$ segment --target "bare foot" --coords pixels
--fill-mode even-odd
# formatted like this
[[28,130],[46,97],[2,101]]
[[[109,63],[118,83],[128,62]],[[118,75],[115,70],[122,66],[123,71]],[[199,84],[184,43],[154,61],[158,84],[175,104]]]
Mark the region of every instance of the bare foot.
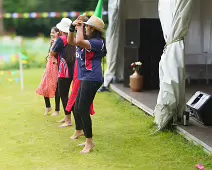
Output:
[[93,142],[89,144],[86,143],[85,147],[83,149],[80,153],[83,154],[87,154],[91,152],[95,146],[95,144]]
[[85,147],[86,143],[82,143],[80,144],[79,144],[76,146]]
[[50,111],[52,110],[51,106],[50,108],[46,108],[46,110],[44,114],[44,116],[48,116]]
[[70,121],[64,123],[60,126],[58,127],[63,128],[67,127],[72,126],[72,122]]
[[84,135],[84,134],[83,130],[76,130],[75,133],[68,139],[75,140],[79,138],[79,137]]
[[55,117],[58,116],[59,116],[60,112],[59,111],[55,111],[51,116]]
[[65,123],[65,119],[63,119],[58,121],[56,122],[58,123]]

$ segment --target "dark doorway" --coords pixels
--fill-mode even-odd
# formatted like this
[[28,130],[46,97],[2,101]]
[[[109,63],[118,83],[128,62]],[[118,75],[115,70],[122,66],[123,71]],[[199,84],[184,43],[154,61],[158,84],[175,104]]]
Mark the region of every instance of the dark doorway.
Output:
[[158,19],[127,19],[126,22],[126,32],[124,62],[124,86],[129,87],[129,77],[133,72],[130,66],[131,63],[136,61],[140,61],[142,62],[142,66],[141,73],[144,77],[144,90],[158,89],[159,87],[159,62],[164,49],[165,43],[161,26],[160,20]]

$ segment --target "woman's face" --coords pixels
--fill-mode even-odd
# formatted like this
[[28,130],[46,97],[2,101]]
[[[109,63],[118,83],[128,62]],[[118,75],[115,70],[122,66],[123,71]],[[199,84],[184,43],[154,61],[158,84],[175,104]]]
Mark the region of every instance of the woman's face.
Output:
[[91,26],[87,25],[85,25],[85,32],[86,36],[91,37],[94,30]]
[[59,36],[59,32],[57,32],[53,29],[51,29],[51,31],[50,36],[52,40],[57,40]]

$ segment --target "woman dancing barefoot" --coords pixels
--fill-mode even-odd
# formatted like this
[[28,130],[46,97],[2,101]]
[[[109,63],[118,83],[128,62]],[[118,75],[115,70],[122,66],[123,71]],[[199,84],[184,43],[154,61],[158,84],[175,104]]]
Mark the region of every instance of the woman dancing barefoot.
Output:
[[[83,22],[79,20],[75,20],[75,22],[71,24],[69,31],[70,31],[68,38],[70,44],[74,45],[78,47],[76,56],[79,68],[78,69],[78,77],[81,82],[76,101],[74,109],[74,115],[76,127],[76,130],[73,136],[78,137],[84,134],[86,138],[85,144],[82,144],[84,147],[81,153],[84,154],[90,153],[95,145],[92,136],[92,124],[90,114],[90,107],[95,97],[97,90],[99,89],[103,82],[102,67],[101,63],[103,58],[106,54],[106,50],[105,41],[103,34],[104,30],[104,22],[99,18],[93,15],[87,22]],[[77,30],[76,39],[74,36],[75,26]],[[86,36],[84,36],[84,24],[85,26],[85,32]]]

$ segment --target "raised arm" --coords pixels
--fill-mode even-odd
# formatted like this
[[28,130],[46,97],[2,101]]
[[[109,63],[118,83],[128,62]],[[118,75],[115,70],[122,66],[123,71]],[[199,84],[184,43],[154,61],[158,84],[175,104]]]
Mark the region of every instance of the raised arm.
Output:
[[57,38],[59,39],[54,43],[56,44],[53,44],[51,49],[50,50],[50,55],[52,56],[56,56],[56,54],[61,52],[61,50],[64,46],[64,44],[61,38]]
[[76,31],[76,26],[79,24],[80,20],[79,21],[80,17],[78,17],[70,26],[68,36],[68,44],[73,45],[71,46],[76,46],[77,44],[76,43],[76,39],[74,35],[75,29]]
[[84,24],[85,23],[81,22],[75,27],[77,28],[76,41],[76,45],[82,47],[82,48],[86,48],[87,50],[91,50],[91,46],[89,42],[89,41],[84,39]]
[[74,32],[69,32],[68,35],[68,44],[73,45],[71,46],[76,46],[76,38],[74,36]]
[[50,49],[50,56],[56,56],[57,53],[53,51],[53,49],[55,45],[55,42],[57,41],[53,41]]
[[79,16],[71,25],[69,29],[68,40],[68,42],[70,45],[77,46],[76,39],[74,35],[75,28],[80,24],[86,21],[87,21],[87,18],[84,13],[83,15]]

